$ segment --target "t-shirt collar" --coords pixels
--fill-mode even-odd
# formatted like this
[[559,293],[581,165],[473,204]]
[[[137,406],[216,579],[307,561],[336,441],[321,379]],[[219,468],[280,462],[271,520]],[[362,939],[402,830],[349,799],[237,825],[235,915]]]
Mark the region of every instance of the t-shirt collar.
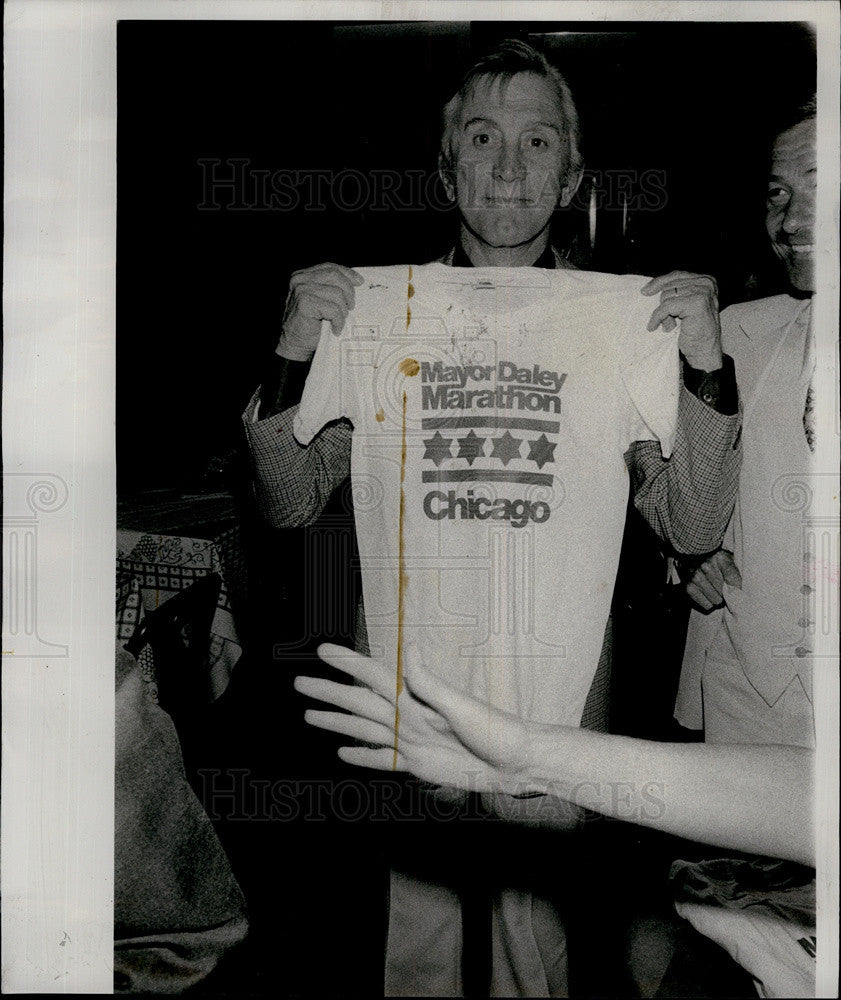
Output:
[[[548,243],[544,250],[532,266],[547,269],[556,269],[556,264],[554,253],[551,246]],[[474,267],[460,242],[458,243],[454,250],[452,262],[452,266],[457,267]]]

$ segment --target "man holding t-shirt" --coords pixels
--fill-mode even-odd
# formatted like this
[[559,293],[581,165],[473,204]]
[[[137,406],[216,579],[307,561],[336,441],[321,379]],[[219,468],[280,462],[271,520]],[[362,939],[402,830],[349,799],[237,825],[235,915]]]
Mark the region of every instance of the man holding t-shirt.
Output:
[[[544,58],[524,43],[508,41],[469,70],[462,87],[446,107],[439,167],[446,191],[461,213],[459,243],[440,263],[460,267],[572,269],[549,244],[549,225],[555,208],[569,205],[581,176],[577,113],[565,80]],[[626,442],[624,456],[635,504],[662,539],[678,552],[697,555],[717,548],[732,510],[740,462],[738,402],[731,362],[722,355],[715,285],[711,278],[676,272],[645,284],[644,294],[662,294],[647,327],[671,331],[679,319],[682,372],[670,458],[664,459],[658,434],[643,434]],[[326,263],[294,274],[272,374],[252,401],[244,418],[256,472],[256,497],[266,519],[278,528],[308,524],[317,518],[332,492],[350,474],[352,427],[345,419],[328,424],[304,447],[293,437],[293,424],[324,319],[340,335],[363,279],[356,271]],[[461,915],[457,893],[447,885],[396,872],[392,876],[386,974],[387,995],[460,995],[463,988],[460,965]],[[565,995],[567,989],[562,930],[548,905],[531,893],[503,890],[494,905],[491,989],[493,995]],[[357,635],[357,647],[367,652],[367,636]],[[537,586],[550,589],[552,580],[538,580]],[[602,416],[596,406],[591,419],[597,424]],[[517,803],[496,803],[503,812]]]

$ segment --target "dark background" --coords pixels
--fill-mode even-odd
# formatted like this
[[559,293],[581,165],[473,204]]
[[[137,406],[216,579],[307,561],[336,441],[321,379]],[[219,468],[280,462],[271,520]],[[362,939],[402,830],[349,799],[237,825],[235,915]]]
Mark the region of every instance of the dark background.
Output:
[[[814,90],[814,42],[807,26],[792,24],[649,24],[527,23],[123,22],[118,27],[118,193],[117,458],[119,490],[209,483],[237,439],[239,414],[260,377],[261,359],[277,343],[289,272],[329,259],[353,265],[423,262],[445,252],[455,239],[455,214],[442,208],[444,195],[435,176],[441,107],[457,88],[465,68],[502,37],[517,36],[536,42],[567,77],[580,111],[586,165],[594,171],[666,171],[666,204],[654,211],[632,211],[628,239],[621,240],[621,209],[615,198],[600,211],[595,256],[587,258],[585,210],[559,213],[554,241],[582,263],[602,270],[659,273],[679,267],[715,274],[724,304],[776,289],[762,225],[766,147],[777,118]],[[253,175],[257,171],[328,171],[322,210],[306,210],[305,186],[291,209],[261,203]],[[409,197],[408,181],[394,196],[366,197],[351,179],[343,182],[353,210],[342,207],[340,186],[329,182],[345,169],[415,171],[426,194],[409,209],[388,208],[388,197]],[[247,183],[207,198],[208,159],[222,160],[217,176],[233,176],[230,159],[247,160]]]

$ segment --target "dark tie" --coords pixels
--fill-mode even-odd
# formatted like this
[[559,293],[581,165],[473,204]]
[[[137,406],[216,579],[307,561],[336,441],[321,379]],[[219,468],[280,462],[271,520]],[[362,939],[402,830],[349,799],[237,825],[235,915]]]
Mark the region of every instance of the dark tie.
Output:
[[816,376],[815,359],[815,348],[814,333],[812,323],[812,304],[811,299],[805,309],[799,313],[797,322],[801,324],[805,322],[807,326],[804,350],[802,373],[801,377],[805,382],[805,375],[809,373],[809,382],[803,414],[803,424],[806,440],[810,451],[814,454],[816,443],[815,416],[815,380]]
[[814,402],[815,398],[814,387],[814,375],[808,388],[803,416],[803,424],[806,438],[810,451],[814,452],[815,448],[816,436],[814,422]]

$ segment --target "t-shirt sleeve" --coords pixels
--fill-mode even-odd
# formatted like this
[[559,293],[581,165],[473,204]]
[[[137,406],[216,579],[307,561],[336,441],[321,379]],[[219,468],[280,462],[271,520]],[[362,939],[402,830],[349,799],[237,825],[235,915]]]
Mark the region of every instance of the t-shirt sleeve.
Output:
[[307,379],[301,401],[293,425],[293,434],[300,444],[307,445],[326,424],[343,417],[353,418],[343,374],[343,335],[334,336],[330,322],[324,319],[319,341]]
[[366,403],[371,401],[373,372],[377,367],[373,359],[396,319],[407,315],[407,300],[412,294],[412,267],[398,266],[354,268],[364,281],[355,291],[355,304],[338,336],[333,334],[331,325],[325,321],[293,426],[293,435],[300,444],[307,445],[325,425],[345,417],[355,426],[373,411]]
[[652,333],[645,328],[657,301],[634,290],[627,295],[624,326],[626,331],[618,358],[620,376],[626,399],[624,426],[622,430],[622,447],[624,451],[636,440],[659,440],[663,456],[667,458],[671,455],[676,434],[680,380],[680,364],[678,344],[679,326],[668,333],[660,327]]

